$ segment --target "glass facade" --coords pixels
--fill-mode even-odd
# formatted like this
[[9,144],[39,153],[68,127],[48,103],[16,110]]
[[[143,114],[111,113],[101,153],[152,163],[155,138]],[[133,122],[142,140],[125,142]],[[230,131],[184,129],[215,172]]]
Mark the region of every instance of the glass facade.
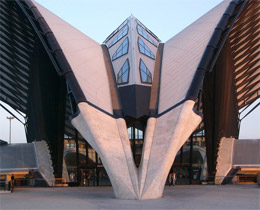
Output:
[[155,59],[155,56],[149,48],[143,41],[139,36],[138,39],[138,44],[139,52],[153,59]]
[[68,185],[72,186],[74,185],[87,186],[111,185],[110,181],[101,161],[99,156],[93,148],[83,139],[78,141],[74,139],[64,139],[64,155],[65,165],[68,173],[69,181]]
[[128,33],[129,28],[127,24],[123,29],[114,39],[108,46],[109,49],[111,47],[119,41],[128,34]]
[[117,50],[113,55],[112,57],[112,61],[113,61],[122,56],[128,53],[129,44],[129,40],[128,37],[126,37],[122,44],[121,44]]
[[[64,139],[64,156],[65,166],[67,170],[69,179],[69,185],[74,186],[72,185],[88,186],[111,185],[109,178],[99,157],[95,150],[83,139],[79,133],[75,132],[75,136]],[[178,152],[171,169],[171,172],[176,172],[177,178],[176,184],[199,184],[204,181],[208,180],[206,151],[205,142],[205,135],[204,128],[200,127],[194,132]],[[128,124],[128,134],[134,160],[137,167],[139,167],[141,161],[145,132],[145,125],[139,122]],[[166,184],[168,184],[168,178]]]
[[147,67],[144,63],[142,59],[140,59],[139,65],[139,69],[141,78],[141,82],[146,83],[152,83],[152,75],[151,73]]
[[204,181],[208,180],[207,167],[206,149],[205,142],[205,135],[204,128],[202,128],[194,132],[181,148],[178,152],[174,161],[174,163],[171,169],[172,172],[176,172],[177,176],[177,184],[199,184]]
[[117,75],[117,84],[125,84],[129,82],[129,73],[130,69],[129,60],[127,59],[120,70]]
[[137,167],[139,166],[141,161],[142,151],[144,139],[144,131],[141,129],[136,127],[141,127],[137,125],[134,125],[128,128],[128,133],[130,142],[133,155],[135,163]]
[[152,44],[156,47],[157,47],[157,45],[150,37],[144,30],[140,25],[137,25],[137,30],[139,35],[140,35]]

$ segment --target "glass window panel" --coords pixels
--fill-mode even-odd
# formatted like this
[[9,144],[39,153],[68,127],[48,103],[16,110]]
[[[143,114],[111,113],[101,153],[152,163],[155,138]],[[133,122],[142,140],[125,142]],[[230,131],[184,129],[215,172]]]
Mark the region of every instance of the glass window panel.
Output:
[[131,137],[131,128],[128,128],[128,133],[130,139]]
[[118,37],[115,37],[113,41],[108,45],[108,49],[109,48],[111,47],[119,41],[128,34],[128,33],[129,28],[127,24],[122,31],[116,36]]
[[[139,128],[129,127],[128,129],[128,133],[129,137],[131,140],[135,137],[135,140],[141,140],[143,139],[143,131],[138,129]],[[140,141],[134,141],[137,143],[135,144],[140,144]],[[135,136],[134,135],[135,132]]]
[[141,78],[141,82],[146,83],[152,83],[152,77],[151,73],[147,67],[142,60],[141,58],[140,60],[139,67]]
[[130,72],[129,60],[127,59],[120,70],[117,75],[117,83],[120,84],[124,84],[128,83],[129,79],[129,70]]
[[126,83],[128,79],[128,75],[126,71],[123,75],[122,79],[123,83],[125,81]]
[[152,44],[157,47],[157,45],[150,37],[144,30],[140,25],[137,25],[137,30],[139,35],[140,35]]
[[122,53],[122,54],[126,54],[128,49],[125,47],[124,46]]
[[123,68],[123,72],[124,72],[130,67],[128,65],[124,65]]
[[116,34],[128,23],[128,19],[126,19],[117,29],[110,34],[104,42],[105,43],[106,43]]
[[139,24],[144,30],[145,28],[145,32],[146,31],[159,42],[160,42],[159,38],[151,31],[145,26],[137,19],[136,20],[137,24]]
[[141,46],[140,47],[140,52],[144,54],[145,52],[144,48]]
[[142,130],[138,130],[141,132],[139,134],[141,135],[139,136],[141,140],[142,138],[143,140],[143,131]]
[[142,71],[141,70],[141,74],[142,82],[147,82],[147,74]]
[[113,55],[112,57],[112,61],[115,60],[123,55],[128,53],[129,41],[128,37],[126,37],[122,44],[121,44],[117,50]]
[[140,63],[141,69],[145,69],[145,65],[144,62],[142,62]]
[[139,129],[135,128],[135,139],[138,139],[138,130]]
[[143,41],[139,36],[138,39],[138,44],[139,50],[142,54],[146,55],[151,58],[154,59],[155,59],[155,57],[151,50],[149,48]]

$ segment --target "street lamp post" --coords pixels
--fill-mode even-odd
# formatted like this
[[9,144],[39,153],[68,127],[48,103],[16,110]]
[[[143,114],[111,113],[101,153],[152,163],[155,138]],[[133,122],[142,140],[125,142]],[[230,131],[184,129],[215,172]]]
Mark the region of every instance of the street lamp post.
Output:
[[7,119],[8,119],[10,123],[9,136],[9,144],[11,144],[11,120],[15,118],[13,117],[7,117]]

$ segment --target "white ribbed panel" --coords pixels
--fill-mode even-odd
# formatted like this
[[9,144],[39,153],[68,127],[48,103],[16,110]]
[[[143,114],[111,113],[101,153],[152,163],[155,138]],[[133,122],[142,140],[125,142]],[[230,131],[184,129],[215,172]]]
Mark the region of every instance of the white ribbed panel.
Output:
[[101,46],[96,42],[78,30],[55,15],[37,3],[38,2],[33,1],[33,2],[44,18],[54,34],[64,53],[73,71],[80,86],[88,101],[105,110],[112,113],[112,107],[109,83],[105,66],[103,54]]
[[223,2],[203,16],[185,29],[181,32],[169,40],[165,43],[164,48],[162,67],[161,78],[160,94],[159,107],[159,114],[183,99],[184,99],[189,88],[194,75],[204,51],[213,33],[215,28],[229,4],[231,1],[223,1]]

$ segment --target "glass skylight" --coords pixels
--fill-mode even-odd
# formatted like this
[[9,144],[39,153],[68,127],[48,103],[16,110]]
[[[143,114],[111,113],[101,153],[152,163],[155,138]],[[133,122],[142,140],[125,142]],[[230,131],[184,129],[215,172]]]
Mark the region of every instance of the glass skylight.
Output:
[[149,48],[143,41],[139,36],[138,39],[138,44],[139,50],[142,54],[146,55],[151,58],[154,59],[155,59],[155,57],[151,50]]
[[120,70],[117,75],[117,84],[125,84],[129,82],[129,70],[130,72],[129,60],[127,59]]
[[141,78],[141,82],[146,83],[152,83],[152,75],[148,68],[147,67],[144,63],[142,59],[140,59],[139,67]]
[[113,61],[122,56],[128,53],[129,41],[128,37],[126,37],[122,44],[121,44],[117,50],[113,55],[112,57],[112,61]]

